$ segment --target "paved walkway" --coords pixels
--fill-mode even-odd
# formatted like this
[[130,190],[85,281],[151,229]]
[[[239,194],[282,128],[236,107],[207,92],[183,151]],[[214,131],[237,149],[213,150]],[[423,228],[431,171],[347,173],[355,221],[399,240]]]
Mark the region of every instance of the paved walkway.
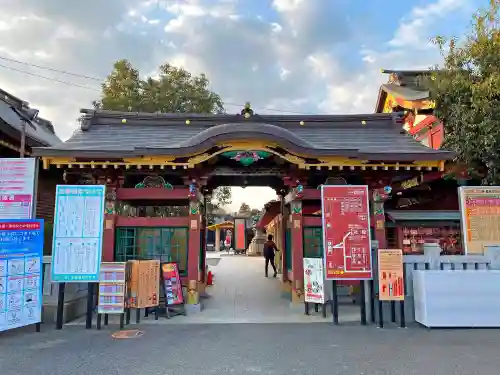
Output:
[[[326,321],[319,312],[309,316],[304,315],[303,305],[292,308],[289,300],[281,297],[281,284],[278,278],[264,278],[264,259],[260,257],[249,257],[242,255],[235,255],[222,253],[220,263],[216,266],[211,267],[214,274],[215,285],[206,289],[210,298],[203,299],[204,308],[202,312],[185,317],[178,316],[168,320],[163,318],[156,320],[149,318],[142,318],[142,323],[146,324],[221,323],[306,323],[331,322],[331,317],[329,313]],[[340,306],[340,322],[352,322],[359,321],[359,307],[347,304]],[[84,324],[85,318],[81,318],[71,324]],[[132,314],[132,323],[136,315]]]

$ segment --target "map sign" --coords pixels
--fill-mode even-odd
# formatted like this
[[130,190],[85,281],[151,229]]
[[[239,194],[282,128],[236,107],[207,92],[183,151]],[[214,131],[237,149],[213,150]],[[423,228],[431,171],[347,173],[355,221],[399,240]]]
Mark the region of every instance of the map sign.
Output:
[[53,241],[52,264],[52,282],[98,282],[100,275],[100,266],[101,262],[105,195],[105,185],[58,185],[56,191],[56,198]]
[[470,255],[483,254],[486,247],[500,245],[500,187],[496,186],[487,186],[483,187],[459,187],[459,193],[460,207],[462,218],[462,228],[464,243],[465,253]]
[[43,220],[13,220],[0,220],[0,332],[41,322],[42,300],[42,272],[44,232]]
[[403,261],[403,253],[402,249],[378,249],[378,265],[379,275],[378,279],[379,285],[379,300],[386,301],[400,301],[404,300],[405,293],[404,284]]
[[32,218],[33,208],[34,192],[35,184],[36,162],[36,158],[0,158],[0,219],[28,219]]
[[101,264],[100,273],[99,289],[98,310],[98,314],[120,314],[124,312],[125,305],[126,285],[126,262],[105,262]]
[[323,304],[325,303],[324,276],[323,267],[323,260],[320,258],[303,258],[304,270],[304,278],[305,302]]
[[368,192],[368,186],[340,185],[323,185],[321,189],[322,203],[323,234],[326,280],[367,280],[372,279],[372,268]]

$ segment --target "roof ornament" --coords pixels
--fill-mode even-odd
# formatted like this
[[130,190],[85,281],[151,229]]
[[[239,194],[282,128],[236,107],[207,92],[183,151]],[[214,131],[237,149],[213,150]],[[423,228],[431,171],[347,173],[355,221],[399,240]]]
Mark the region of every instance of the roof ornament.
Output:
[[245,109],[242,109],[240,113],[245,119],[249,119],[254,113],[253,108],[252,110],[250,102],[246,102],[244,108]]

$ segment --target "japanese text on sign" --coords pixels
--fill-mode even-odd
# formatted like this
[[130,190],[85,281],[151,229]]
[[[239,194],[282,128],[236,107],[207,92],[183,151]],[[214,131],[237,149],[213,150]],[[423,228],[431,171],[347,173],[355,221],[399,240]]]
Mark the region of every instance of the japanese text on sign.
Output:
[[460,201],[460,206],[462,217],[462,228],[465,251],[466,254],[483,254],[486,247],[500,245],[500,187],[488,186],[490,187],[460,187],[459,191]]
[[0,220],[0,332],[7,330],[41,322],[42,296],[42,277],[43,239],[43,220]]
[[120,314],[124,312],[126,291],[126,262],[110,262],[101,264],[100,273],[98,309],[98,314]]
[[34,189],[35,185],[36,158],[0,158],[0,219],[28,219],[32,218]]
[[372,268],[368,192],[368,186],[354,186],[350,185],[334,186],[322,185],[322,209],[325,268],[327,280],[366,280],[372,278]]
[[378,252],[379,288],[379,300],[386,301],[400,301],[404,300],[405,291],[404,286],[403,259],[403,253],[402,249],[380,249]]
[[314,303],[324,304],[325,302],[324,277],[323,268],[323,260],[319,258],[304,258],[304,292],[305,302]]
[[99,281],[102,246],[104,212],[105,186],[101,185],[57,185],[54,227],[52,263],[52,282],[95,282]]

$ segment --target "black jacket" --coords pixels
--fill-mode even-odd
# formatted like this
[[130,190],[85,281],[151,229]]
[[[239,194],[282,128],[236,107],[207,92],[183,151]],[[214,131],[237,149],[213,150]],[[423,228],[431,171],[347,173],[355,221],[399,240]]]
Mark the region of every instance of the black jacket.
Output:
[[274,241],[266,241],[264,244],[263,252],[265,257],[270,257],[268,258],[274,257],[275,253],[275,251],[279,251]]

